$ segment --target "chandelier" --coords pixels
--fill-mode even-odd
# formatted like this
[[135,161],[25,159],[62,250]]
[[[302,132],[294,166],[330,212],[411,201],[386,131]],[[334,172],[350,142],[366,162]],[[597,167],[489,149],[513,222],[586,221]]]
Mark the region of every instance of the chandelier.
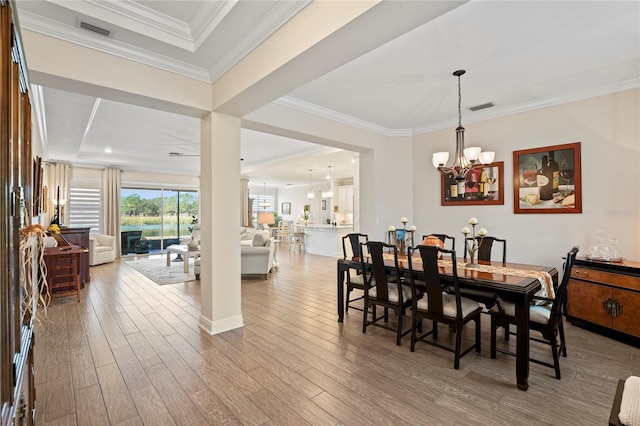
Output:
[[263,183],[263,196],[262,200],[258,203],[258,206],[264,209],[271,207],[271,203],[268,202],[266,198],[266,183]]
[[309,191],[307,194],[307,198],[310,199],[314,199],[315,195],[315,194],[312,189],[312,169],[309,169],[309,175],[310,173],[309,182]]
[[495,152],[489,151],[482,152],[480,147],[470,147],[465,149],[464,138],[464,128],[461,123],[461,94],[460,77],[465,74],[465,70],[457,70],[452,74],[458,78],[458,108],[459,124],[456,130],[456,150],[452,165],[446,165],[449,159],[449,152],[438,152],[433,154],[432,163],[443,175],[452,175],[457,180],[464,180],[467,173],[473,168],[492,163],[495,156]]

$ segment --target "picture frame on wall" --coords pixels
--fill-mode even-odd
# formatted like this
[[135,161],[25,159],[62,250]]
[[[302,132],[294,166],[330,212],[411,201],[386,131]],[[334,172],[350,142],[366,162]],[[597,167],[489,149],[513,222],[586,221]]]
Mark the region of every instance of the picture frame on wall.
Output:
[[521,150],[513,152],[514,214],[528,214],[551,213],[559,214],[574,213],[582,213],[581,166],[581,142],[550,146]]
[[504,162],[494,162],[483,167],[477,167],[469,171],[464,180],[456,180],[451,174],[447,175],[441,175],[441,206],[448,206],[479,205],[504,205]]
[[291,203],[289,202],[285,202],[281,203],[281,214],[286,215],[290,215],[291,213]]
[[323,199],[322,201],[322,205],[321,209],[324,210],[328,209],[327,208],[327,205],[326,200]]

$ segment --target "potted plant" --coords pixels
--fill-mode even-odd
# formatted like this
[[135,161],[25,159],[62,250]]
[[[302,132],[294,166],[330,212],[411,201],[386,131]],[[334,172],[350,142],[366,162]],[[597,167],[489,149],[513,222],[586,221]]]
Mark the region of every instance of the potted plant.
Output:
[[308,204],[306,205],[304,205],[303,212],[301,216],[301,217],[303,220],[305,225],[306,225],[311,216],[310,209],[310,205]]

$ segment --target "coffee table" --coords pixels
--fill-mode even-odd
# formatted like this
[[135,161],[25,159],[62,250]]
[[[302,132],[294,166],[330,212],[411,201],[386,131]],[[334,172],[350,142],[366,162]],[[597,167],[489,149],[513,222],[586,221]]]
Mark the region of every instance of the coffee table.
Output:
[[191,257],[196,258],[200,256],[200,250],[189,250],[188,245],[179,245],[175,244],[167,247],[166,250],[166,262],[167,266],[170,266],[170,257],[171,253],[181,254],[184,258],[184,272],[189,274],[189,258]]

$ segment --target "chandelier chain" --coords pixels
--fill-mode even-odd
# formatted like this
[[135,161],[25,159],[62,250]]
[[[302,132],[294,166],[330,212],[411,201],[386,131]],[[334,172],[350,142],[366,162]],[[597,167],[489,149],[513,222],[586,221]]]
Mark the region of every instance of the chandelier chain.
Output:
[[460,75],[458,75],[458,103],[459,123],[459,127],[461,127],[461,82]]

